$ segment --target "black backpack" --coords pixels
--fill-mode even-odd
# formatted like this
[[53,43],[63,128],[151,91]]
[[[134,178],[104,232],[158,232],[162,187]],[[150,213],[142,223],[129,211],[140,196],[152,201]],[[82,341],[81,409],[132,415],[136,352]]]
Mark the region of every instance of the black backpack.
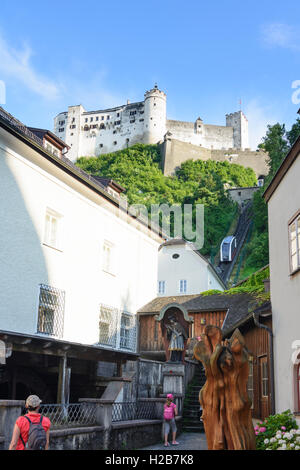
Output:
[[21,436],[21,439],[26,450],[45,450],[46,443],[47,441],[46,436],[46,432],[43,427],[42,424],[43,416],[41,415],[40,421],[37,423],[32,423],[32,421],[25,415],[24,417],[29,421],[30,425],[28,436],[27,446]]

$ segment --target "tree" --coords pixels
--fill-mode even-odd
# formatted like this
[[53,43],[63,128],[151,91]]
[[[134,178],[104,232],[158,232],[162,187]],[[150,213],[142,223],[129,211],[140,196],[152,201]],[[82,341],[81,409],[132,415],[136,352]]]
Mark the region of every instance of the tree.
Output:
[[269,166],[269,172],[267,180],[268,181],[273,177],[283,159],[287,153],[289,148],[289,144],[286,133],[285,124],[280,124],[278,123],[272,126],[268,125],[266,136],[262,138],[262,143],[258,145],[258,148],[263,150],[267,152],[269,156],[268,162]]

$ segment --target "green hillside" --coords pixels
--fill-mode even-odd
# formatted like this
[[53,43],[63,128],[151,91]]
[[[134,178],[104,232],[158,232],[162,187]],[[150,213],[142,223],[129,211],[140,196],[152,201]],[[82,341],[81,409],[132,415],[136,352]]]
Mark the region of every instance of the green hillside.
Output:
[[158,146],[138,144],[127,149],[91,158],[79,158],[76,164],[90,174],[112,178],[125,188],[129,204],[144,204],[149,211],[151,204],[176,204],[181,206],[185,204],[203,204],[205,208],[205,240],[202,253],[206,255],[214,254],[218,250],[220,242],[226,234],[233,220],[238,214],[237,205],[228,198],[224,185],[244,187],[256,185],[256,176],[252,169],[226,162],[204,161],[185,161],[174,176],[164,176],[161,169],[161,159]]

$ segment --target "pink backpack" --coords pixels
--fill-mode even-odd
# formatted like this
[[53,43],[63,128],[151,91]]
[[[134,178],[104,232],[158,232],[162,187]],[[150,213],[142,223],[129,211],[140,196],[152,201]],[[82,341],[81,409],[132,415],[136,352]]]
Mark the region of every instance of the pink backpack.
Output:
[[164,405],[164,419],[169,420],[171,420],[174,416],[174,404],[172,403],[171,402],[170,406]]

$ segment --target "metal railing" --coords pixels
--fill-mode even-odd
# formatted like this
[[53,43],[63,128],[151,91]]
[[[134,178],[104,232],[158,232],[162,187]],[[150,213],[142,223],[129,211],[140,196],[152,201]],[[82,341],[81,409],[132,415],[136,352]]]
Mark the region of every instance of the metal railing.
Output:
[[119,402],[113,403],[112,408],[112,422],[128,421],[132,420],[149,419],[156,419],[156,404],[153,402],[145,402]]
[[96,409],[92,404],[82,403],[77,403],[75,404],[44,404],[40,406],[39,412],[44,416],[50,419],[52,427],[56,428],[63,427],[72,427],[94,425],[96,424],[96,417],[95,413]]

